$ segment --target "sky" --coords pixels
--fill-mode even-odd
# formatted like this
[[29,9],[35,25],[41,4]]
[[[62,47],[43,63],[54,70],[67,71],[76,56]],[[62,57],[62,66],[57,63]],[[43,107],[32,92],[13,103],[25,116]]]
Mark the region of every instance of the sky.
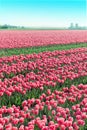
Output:
[[87,16],[86,18],[87,12],[86,8],[87,2],[87,0],[0,0],[0,24],[7,24],[21,26],[38,27],[67,27],[72,23],[76,24],[77,23],[82,26],[87,26]]

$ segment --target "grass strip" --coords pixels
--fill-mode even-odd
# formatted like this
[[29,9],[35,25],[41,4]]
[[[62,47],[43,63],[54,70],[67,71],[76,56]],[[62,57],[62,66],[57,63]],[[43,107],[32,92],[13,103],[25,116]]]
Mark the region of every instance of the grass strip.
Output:
[[65,50],[77,48],[87,47],[87,43],[72,43],[70,44],[62,45],[64,44],[59,45],[55,45],[41,46],[34,47],[20,48],[5,49],[0,49],[0,57],[7,56],[15,55],[26,54],[38,53],[46,51],[62,50]]

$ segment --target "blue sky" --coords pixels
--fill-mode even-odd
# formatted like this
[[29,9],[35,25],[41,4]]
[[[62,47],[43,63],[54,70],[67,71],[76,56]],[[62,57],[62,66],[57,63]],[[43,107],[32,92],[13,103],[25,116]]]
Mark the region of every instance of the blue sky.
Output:
[[26,26],[47,27],[56,27],[69,26],[72,21],[74,24],[77,23],[82,26],[87,26],[86,9],[86,0],[0,0],[0,24],[8,24],[15,25]]

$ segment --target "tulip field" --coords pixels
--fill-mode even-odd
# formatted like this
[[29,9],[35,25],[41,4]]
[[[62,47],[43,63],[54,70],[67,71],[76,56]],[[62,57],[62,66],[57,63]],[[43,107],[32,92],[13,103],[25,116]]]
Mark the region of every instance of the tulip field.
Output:
[[0,58],[0,130],[87,130],[87,48],[85,47],[81,48],[65,50],[57,51],[59,50],[41,52],[37,54],[36,53],[23,55],[25,54],[18,55],[14,55],[6,57],[6,56]]
[[16,30],[1,30],[0,33],[0,130],[87,130],[87,30],[65,30],[55,31],[51,30],[47,31],[46,30],[42,31],[41,30],[37,31],[21,30],[22,31]]
[[87,30],[39,30],[37,31],[33,30],[34,31],[25,30],[27,31],[23,30],[1,30],[0,33],[0,48],[20,48],[25,47],[42,46],[51,45],[56,44],[54,45],[59,44],[63,44],[61,45],[67,44],[80,43],[87,42]]

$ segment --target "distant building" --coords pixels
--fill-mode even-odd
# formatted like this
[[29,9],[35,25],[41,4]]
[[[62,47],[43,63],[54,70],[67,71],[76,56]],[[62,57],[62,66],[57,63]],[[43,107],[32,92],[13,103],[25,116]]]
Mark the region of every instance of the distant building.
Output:
[[80,29],[81,28],[78,24],[77,22],[75,25],[72,23],[71,23],[69,28],[67,28],[72,30],[72,29],[76,30],[74,29]]
[[71,29],[75,28],[74,27],[73,23],[71,23],[69,28]]
[[78,23],[75,24],[75,29],[78,29],[79,27]]

